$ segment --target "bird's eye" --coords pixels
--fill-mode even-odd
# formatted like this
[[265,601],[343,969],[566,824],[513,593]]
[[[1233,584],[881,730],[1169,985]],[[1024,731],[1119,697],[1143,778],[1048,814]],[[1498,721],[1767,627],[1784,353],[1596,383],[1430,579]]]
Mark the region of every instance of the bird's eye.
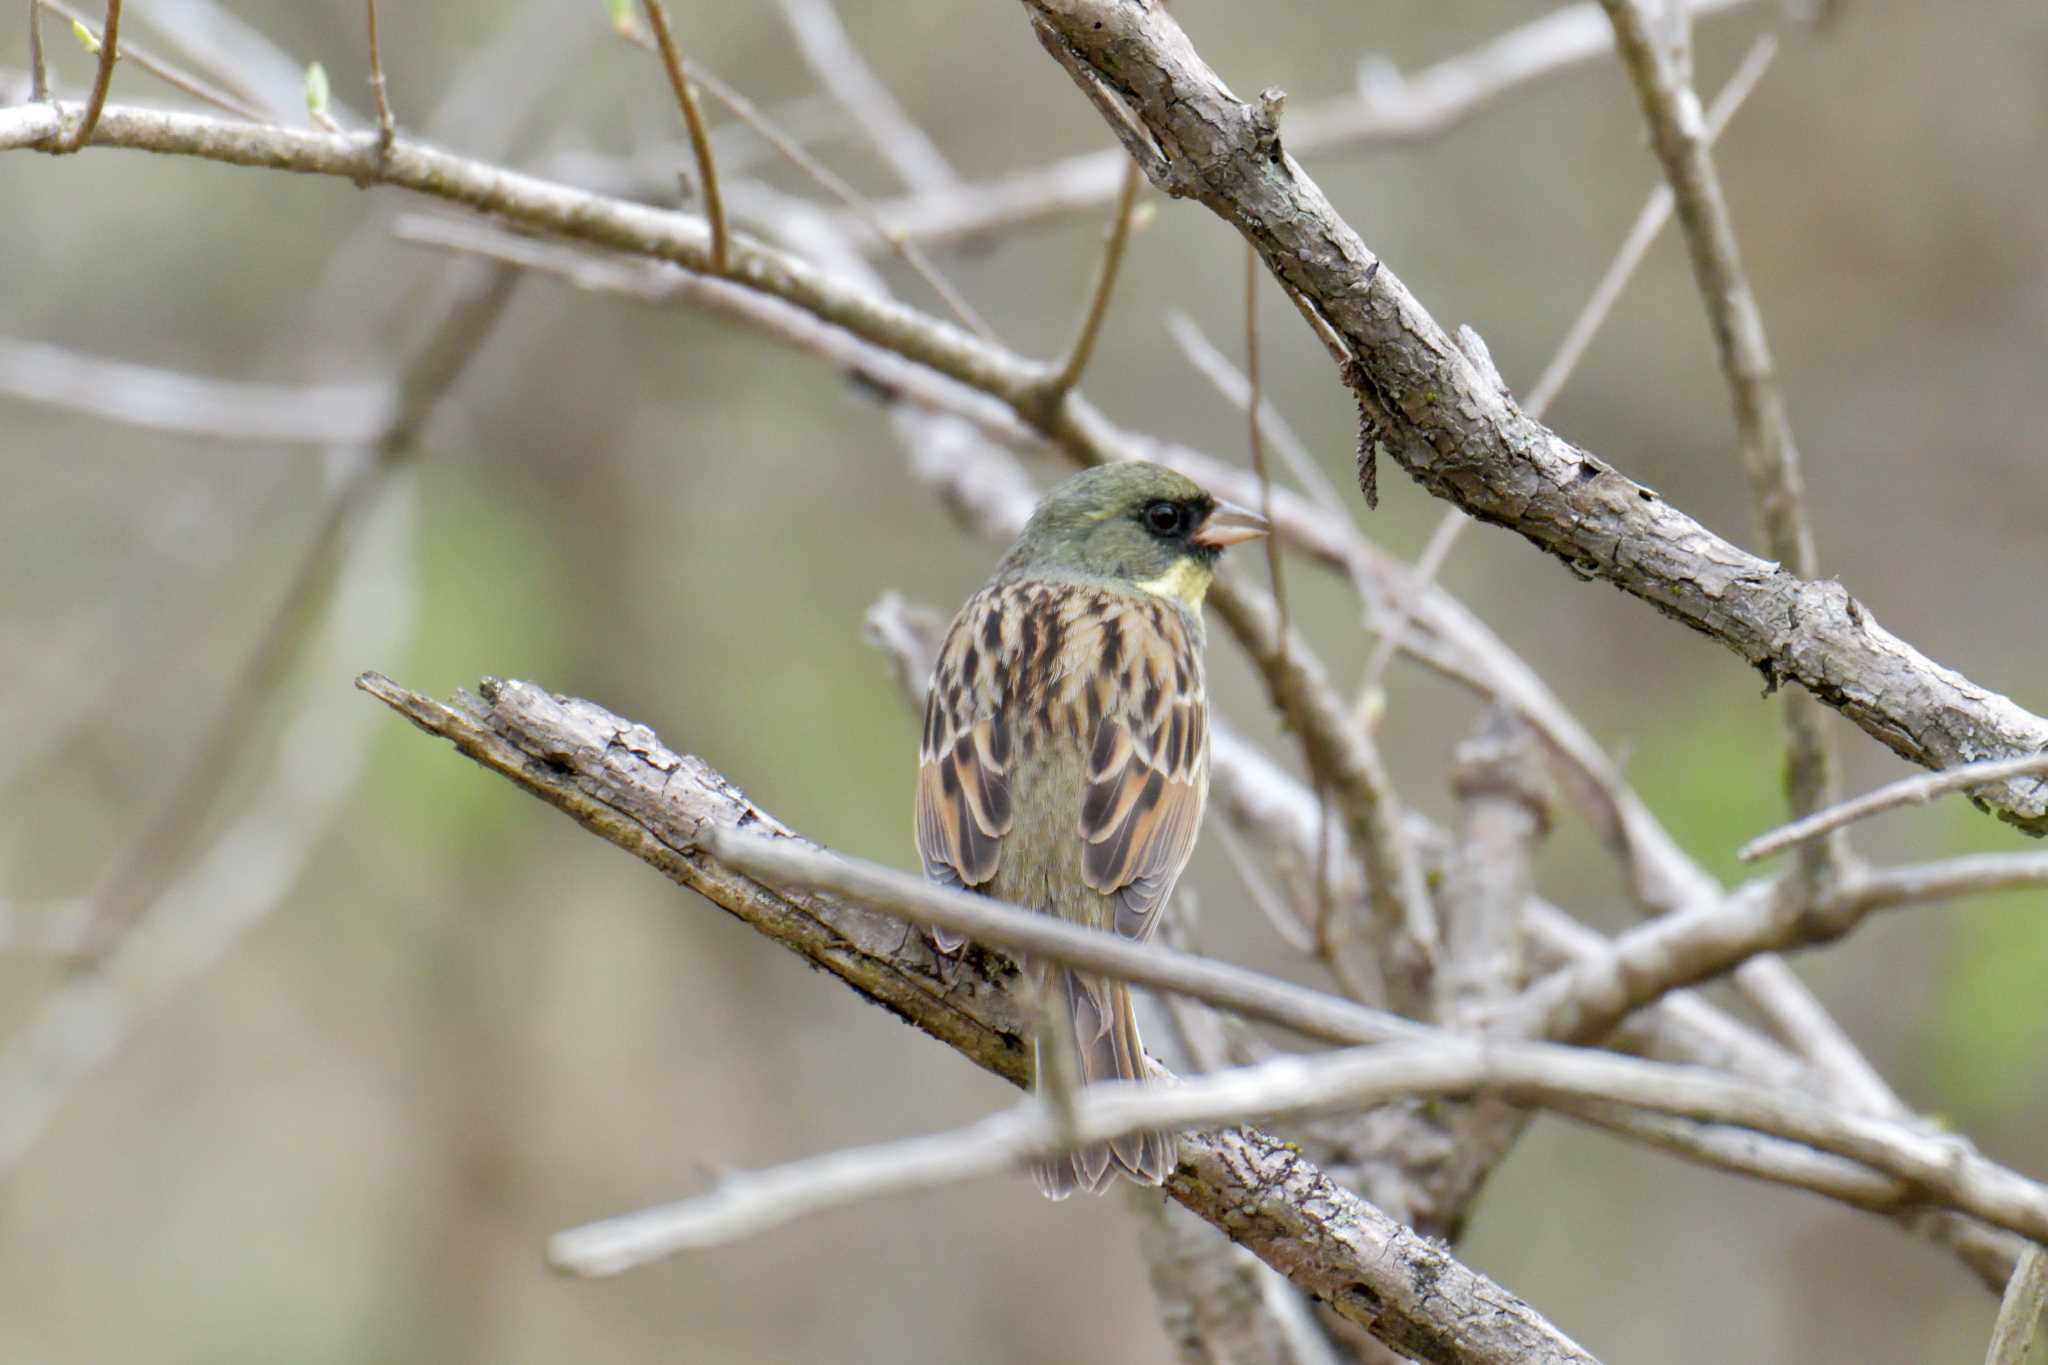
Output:
[[1175,535],[1184,529],[1186,510],[1178,504],[1163,499],[1147,504],[1143,511],[1143,520],[1148,529],[1162,536]]

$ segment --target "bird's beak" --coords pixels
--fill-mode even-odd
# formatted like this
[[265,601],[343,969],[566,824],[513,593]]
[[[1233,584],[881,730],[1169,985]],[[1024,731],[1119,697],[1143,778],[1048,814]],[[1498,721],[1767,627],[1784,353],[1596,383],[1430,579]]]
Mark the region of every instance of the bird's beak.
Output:
[[1271,526],[1265,518],[1254,512],[1227,501],[1219,501],[1191,536],[1192,544],[1205,548],[1220,549],[1270,534]]

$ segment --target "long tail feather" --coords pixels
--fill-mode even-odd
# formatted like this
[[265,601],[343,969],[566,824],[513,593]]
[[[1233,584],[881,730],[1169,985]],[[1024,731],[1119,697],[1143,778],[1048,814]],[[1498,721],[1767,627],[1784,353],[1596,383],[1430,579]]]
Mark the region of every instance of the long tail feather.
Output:
[[[1062,969],[1055,969],[1054,982],[1070,1008],[1078,1051],[1076,1074],[1083,1085],[1112,1081],[1145,1081],[1145,1054],[1135,1018],[1129,988],[1123,983],[1084,979]],[[1041,1190],[1048,1198],[1063,1199],[1079,1188],[1098,1194],[1120,1173],[1141,1185],[1161,1185],[1176,1162],[1170,1134],[1146,1131],[1088,1147],[1033,1168]]]

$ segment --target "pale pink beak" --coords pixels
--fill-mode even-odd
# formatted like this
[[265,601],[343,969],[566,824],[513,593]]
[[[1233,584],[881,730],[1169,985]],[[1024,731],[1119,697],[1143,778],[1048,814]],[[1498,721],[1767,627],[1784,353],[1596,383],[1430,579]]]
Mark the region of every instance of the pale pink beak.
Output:
[[1204,548],[1220,549],[1270,534],[1271,525],[1265,518],[1254,512],[1227,501],[1219,501],[1190,537],[1191,543]]

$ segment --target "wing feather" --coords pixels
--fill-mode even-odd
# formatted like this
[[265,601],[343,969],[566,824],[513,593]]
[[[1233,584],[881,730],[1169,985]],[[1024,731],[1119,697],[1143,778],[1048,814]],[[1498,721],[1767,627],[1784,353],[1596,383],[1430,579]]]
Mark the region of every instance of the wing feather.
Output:
[[1011,735],[995,695],[1005,654],[1016,645],[1005,634],[1001,603],[986,591],[970,600],[955,620],[943,646],[927,700],[916,804],[916,838],[926,875],[936,881],[973,888],[985,887],[997,874],[1003,838],[1013,825],[1014,811],[1010,782]]
[[1091,888],[1116,898],[1115,927],[1121,935],[1141,939],[1150,936],[1158,913],[1190,857],[1206,796],[1208,772],[1205,715],[1201,699],[1200,655],[1179,612],[1123,612],[1116,635],[1121,653],[1135,656],[1135,665],[1107,703],[1090,743],[1089,785],[1080,810],[1084,879]]

